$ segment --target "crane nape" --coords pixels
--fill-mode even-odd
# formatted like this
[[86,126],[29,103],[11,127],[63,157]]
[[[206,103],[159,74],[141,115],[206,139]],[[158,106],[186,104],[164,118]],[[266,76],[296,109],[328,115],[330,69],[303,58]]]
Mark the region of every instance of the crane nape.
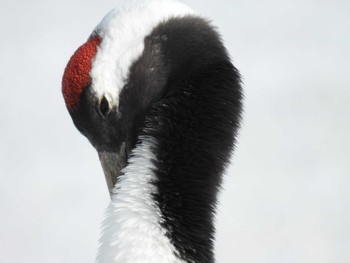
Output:
[[214,263],[214,219],[218,194],[225,169],[229,163],[236,139],[242,113],[242,90],[239,72],[233,65],[217,30],[208,19],[204,18],[185,5],[175,0],[135,0],[123,3],[106,15],[93,31],[87,41],[77,49],[66,66],[62,81],[62,91],[66,106],[76,127],[90,142],[97,151],[105,176],[111,198],[102,227],[102,231],[96,262],[139,263],[157,262],[162,263]]

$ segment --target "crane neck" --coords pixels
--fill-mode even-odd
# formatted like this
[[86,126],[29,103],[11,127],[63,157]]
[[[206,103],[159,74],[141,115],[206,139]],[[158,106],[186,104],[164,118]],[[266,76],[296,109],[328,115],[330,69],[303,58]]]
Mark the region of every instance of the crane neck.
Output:
[[[220,39],[215,30],[202,18],[185,17],[178,20],[174,19],[162,24],[151,33],[155,36],[146,38],[145,51],[130,72],[131,84],[126,91],[127,96],[136,95],[139,88],[148,94],[150,99],[135,115],[138,121],[132,123],[143,123],[137,129],[137,138],[126,167],[118,178],[103,226],[103,232],[97,262],[120,262],[205,263],[214,263],[214,239],[215,233],[214,222],[218,191],[221,185],[222,175],[229,162],[240,120],[242,105],[242,97],[239,73],[232,64]],[[151,73],[145,70],[150,63],[156,68]],[[161,52],[151,52],[159,43]],[[184,36],[178,41],[178,35]]]
[[122,172],[114,189],[111,202],[107,210],[106,218],[102,226],[102,236],[100,240],[101,246],[100,246],[96,262],[123,262],[127,263],[136,262],[151,262],[178,263],[184,262],[178,256],[176,249],[167,236],[167,230],[161,225],[164,221],[161,211],[153,196],[157,194],[157,187],[153,184],[157,180],[154,172],[156,157],[154,152],[155,142],[151,137],[142,137],[140,142],[133,150],[127,166]]

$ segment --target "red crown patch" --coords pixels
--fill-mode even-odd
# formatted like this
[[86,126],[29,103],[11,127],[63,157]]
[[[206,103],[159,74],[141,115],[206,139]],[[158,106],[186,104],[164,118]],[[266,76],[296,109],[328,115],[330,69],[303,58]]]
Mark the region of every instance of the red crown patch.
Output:
[[78,48],[70,59],[65,69],[62,81],[62,91],[65,102],[68,110],[74,110],[78,108],[80,96],[84,88],[88,85],[90,80],[89,75],[91,68],[91,63],[96,53],[98,45],[100,44],[101,39],[98,37],[94,37],[88,41]]

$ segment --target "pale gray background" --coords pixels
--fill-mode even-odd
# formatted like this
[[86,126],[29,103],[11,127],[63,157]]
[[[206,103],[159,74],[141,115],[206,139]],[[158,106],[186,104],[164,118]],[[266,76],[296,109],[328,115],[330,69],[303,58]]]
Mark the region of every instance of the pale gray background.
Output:
[[[263,1],[212,1],[188,0],[184,2],[204,15],[212,18],[220,29],[235,64],[242,73],[245,84],[245,109],[244,120],[232,166],[227,173],[217,220],[217,258],[219,263],[285,263],[289,262],[302,263],[350,263],[350,202],[349,125],[350,105],[349,69],[350,53],[350,1],[279,0]],[[97,155],[86,139],[77,132],[66,110],[61,94],[61,78],[66,63],[77,47],[85,41],[94,27],[119,0],[52,1],[48,0],[8,1],[0,3],[0,228],[0,262],[72,263],[94,261],[100,224],[109,199],[104,179]]]

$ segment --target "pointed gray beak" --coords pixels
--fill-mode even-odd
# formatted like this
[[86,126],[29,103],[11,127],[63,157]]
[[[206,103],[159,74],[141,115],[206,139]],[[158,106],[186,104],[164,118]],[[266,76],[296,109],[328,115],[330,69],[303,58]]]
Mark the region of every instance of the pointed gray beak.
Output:
[[106,181],[110,196],[112,199],[113,191],[113,187],[114,189],[116,182],[117,184],[117,180],[121,173],[123,168],[126,166],[127,162],[127,156],[125,143],[122,143],[122,144],[118,153],[116,152],[98,152],[99,157],[105,176]]

